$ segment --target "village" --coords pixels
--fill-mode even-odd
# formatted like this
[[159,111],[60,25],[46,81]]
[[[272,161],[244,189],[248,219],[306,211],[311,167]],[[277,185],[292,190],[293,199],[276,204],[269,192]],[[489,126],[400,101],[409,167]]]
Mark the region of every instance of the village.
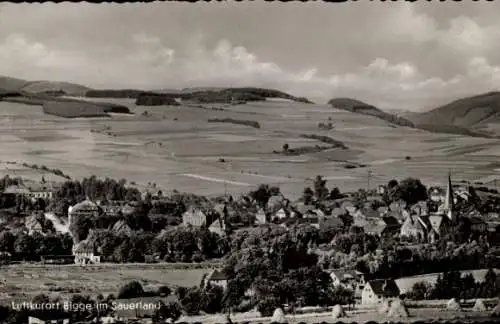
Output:
[[[17,179],[3,178],[4,189],[1,196],[4,214],[0,236],[0,256],[3,266],[15,267],[24,264],[66,265],[74,264],[79,267],[136,262],[152,265],[156,264],[220,262],[220,267],[209,266],[197,293],[199,298],[210,287],[218,287],[217,313],[235,307],[243,300],[252,301],[252,309],[259,309],[261,316],[273,315],[284,318],[285,314],[305,306],[328,307],[342,305],[335,311],[340,319],[345,310],[367,307],[383,308],[389,313],[392,304],[400,308],[391,310],[398,316],[408,317],[408,311],[400,300],[450,298],[447,307],[459,310],[467,299],[476,298],[475,308],[499,310],[493,297],[498,297],[500,289],[483,294],[485,282],[498,288],[498,258],[495,254],[500,219],[489,198],[479,197],[486,190],[494,195],[493,190],[478,188],[466,183],[453,183],[449,174],[443,187],[426,188],[417,179],[393,180],[372,190],[362,190],[352,193],[342,193],[336,188],[329,190],[321,176],[316,177],[313,189],[307,187],[299,200],[291,202],[279,192],[279,188],[263,185],[246,195],[236,199],[229,195],[210,198],[178,193],[164,194],[161,190],[140,192],[136,189],[126,189],[125,181],[98,180],[93,177],[84,180],[78,190],[73,189],[74,183],[59,184],[42,181],[38,183]],[[242,278],[247,263],[237,271],[234,264],[257,253],[258,257],[276,262],[271,255],[275,249],[284,247],[253,242],[252,235],[273,241],[276,235],[292,239],[293,245],[280,252],[274,252],[281,259],[290,253],[316,256],[315,262],[328,277],[325,282],[332,295],[309,305],[303,297],[292,302],[285,292],[265,293],[257,282]],[[467,272],[476,286],[469,295],[437,292],[431,288],[446,279],[446,272],[455,270]],[[175,293],[181,311],[173,312],[173,305],[162,306],[162,312],[153,309],[140,316],[136,313],[132,318],[146,317],[176,320],[181,314],[195,316],[207,310],[188,310],[178,287]],[[131,241],[138,235],[148,235],[153,238],[144,245],[161,246],[124,249],[120,246],[103,246],[103,239],[110,236],[127,237]],[[455,251],[472,248],[487,251],[488,259],[474,264],[463,263],[456,269],[446,267],[461,262]],[[42,239],[61,235],[60,242],[72,242],[52,249],[53,255],[37,250],[36,243],[26,244],[26,237]],[[436,254],[440,245],[446,264],[424,259],[426,254]],[[96,199],[103,195],[91,190],[93,182],[101,191],[112,190],[115,194],[103,193],[108,197],[121,199]],[[231,282],[247,289],[235,298]],[[284,273],[292,273],[303,266],[288,265]],[[417,257],[422,259],[422,266],[416,271],[414,265]],[[201,236],[197,238],[177,238],[187,233]],[[46,323],[32,315],[30,323]],[[400,257],[401,251],[411,254],[405,259]],[[257,276],[263,280],[268,270]],[[115,314],[114,320],[125,319]],[[207,246],[202,240],[212,240]],[[264,257],[257,250],[266,251]]]

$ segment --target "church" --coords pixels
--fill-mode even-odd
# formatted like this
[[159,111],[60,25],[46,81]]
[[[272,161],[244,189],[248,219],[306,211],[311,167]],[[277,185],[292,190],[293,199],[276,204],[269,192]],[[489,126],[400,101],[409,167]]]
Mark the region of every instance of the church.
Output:
[[400,236],[403,238],[414,240],[421,242],[433,242],[445,235],[452,225],[458,223],[458,215],[455,209],[455,200],[453,188],[451,180],[451,174],[448,174],[448,178],[444,202],[439,207],[437,213],[421,214],[416,214],[411,211],[401,227]]

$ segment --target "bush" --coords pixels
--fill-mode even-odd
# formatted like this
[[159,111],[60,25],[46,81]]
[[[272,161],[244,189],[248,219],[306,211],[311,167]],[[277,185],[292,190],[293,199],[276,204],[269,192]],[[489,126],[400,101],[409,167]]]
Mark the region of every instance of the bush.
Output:
[[246,120],[238,120],[230,118],[211,118],[213,119],[209,119],[208,122],[228,123],[247,126],[259,129],[260,128],[260,124],[256,121]]
[[259,302],[257,306],[257,310],[260,312],[263,317],[267,317],[272,316],[273,313],[276,308],[280,306],[279,301],[277,298],[271,297],[266,297],[259,301]]
[[144,295],[144,291],[142,285],[137,281],[132,281],[120,288],[118,295],[118,299],[136,298]]
[[173,323],[174,322],[179,319],[182,314],[182,307],[176,302],[171,302],[166,305],[162,304],[160,308],[156,311],[155,316],[157,318],[166,320],[171,319]]

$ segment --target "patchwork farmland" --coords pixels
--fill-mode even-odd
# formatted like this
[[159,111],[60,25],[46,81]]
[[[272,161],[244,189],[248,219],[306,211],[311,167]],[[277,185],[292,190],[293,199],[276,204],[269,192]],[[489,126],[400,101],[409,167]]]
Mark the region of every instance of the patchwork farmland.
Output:
[[[67,119],[44,114],[41,107],[4,102],[0,102],[0,136],[2,143],[0,154],[17,164],[2,165],[1,173],[39,179],[41,170],[26,169],[21,163],[36,164],[59,169],[75,179],[94,174],[99,177],[123,178],[141,184],[154,181],[159,187],[207,195],[222,193],[226,190],[232,192],[244,192],[261,183],[278,184],[285,195],[293,198],[299,196],[308,180],[319,174],[327,178],[331,186],[338,186],[342,191],[368,186],[367,170],[371,170],[370,185],[385,183],[397,174],[399,178],[414,176],[429,184],[441,182],[444,174],[451,169],[456,180],[494,181],[500,147],[497,140],[448,134],[438,134],[410,128],[393,126],[380,119],[335,109],[325,105],[315,105],[284,101],[257,102],[233,106],[208,105],[200,106],[182,106],[136,107],[131,99],[106,99],[110,102],[127,105],[136,115],[114,115],[110,118],[86,118]],[[349,149],[336,148],[289,157],[278,153],[286,142],[290,148],[325,146],[321,141],[300,137],[311,134],[327,136],[344,143]],[[261,129],[228,123],[207,122],[213,118],[257,121]],[[330,120],[333,126],[331,130],[319,129],[318,124]],[[349,164],[360,166],[348,169]]]

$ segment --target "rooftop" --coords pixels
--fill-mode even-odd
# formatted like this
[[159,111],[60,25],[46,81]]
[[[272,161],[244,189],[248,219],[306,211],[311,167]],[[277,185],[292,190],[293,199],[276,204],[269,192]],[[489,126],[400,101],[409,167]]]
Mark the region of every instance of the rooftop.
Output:
[[378,280],[373,280],[368,283],[371,287],[374,293],[379,296],[388,297],[394,297],[399,296],[400,292],[400,291],[395,281],[391,279],[376,279]]

